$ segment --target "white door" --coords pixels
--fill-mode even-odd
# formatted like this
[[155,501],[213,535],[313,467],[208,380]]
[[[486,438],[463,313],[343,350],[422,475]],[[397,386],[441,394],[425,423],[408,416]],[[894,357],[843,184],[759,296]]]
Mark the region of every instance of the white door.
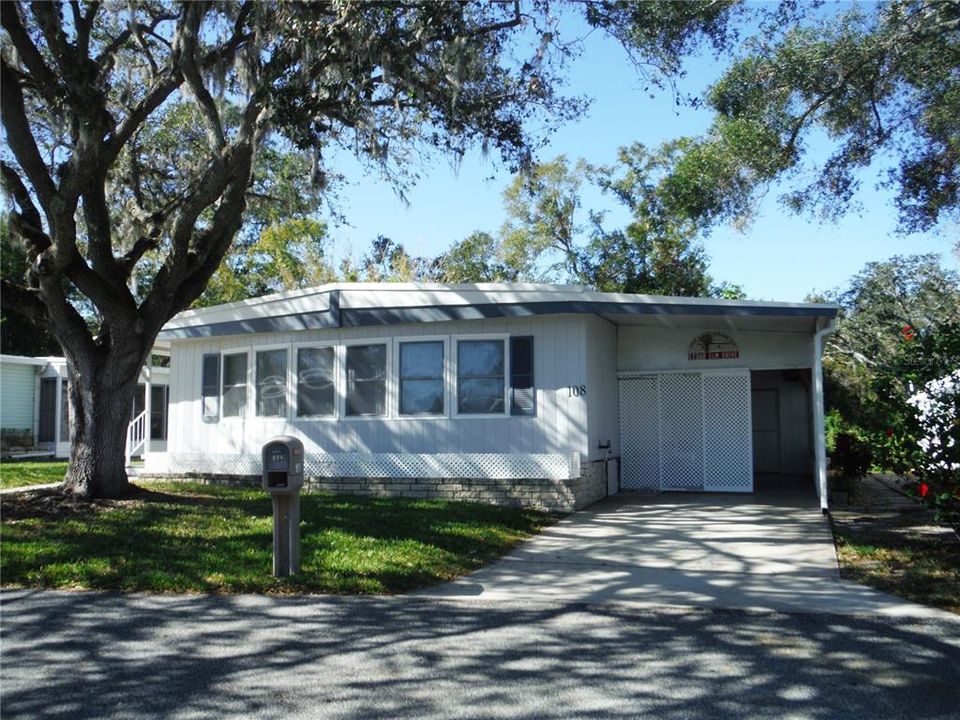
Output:
[[750,375],[748,370],[719,370],[690,373],[670,373],[624,377],[619,380],[621,455],[621,488],[628,489],[753,492],[753,474]]
[[697,373],[661,374],[659,403],[661,436],[661,474],[660,487],[664,490],[702,490],[704,486],[703,400],[701,374]]
[[753,463],[751,421],[751,378],[748,370],[727,372],[723,371],[704,372],[702,376],[704,405],[704,490],[711,491],[753,492]]
[[619,422],[621,442],[620,483],[623,490],[660,490],[660,440],[658,398],[658,378],[655,374],[621,379],[619,383]]

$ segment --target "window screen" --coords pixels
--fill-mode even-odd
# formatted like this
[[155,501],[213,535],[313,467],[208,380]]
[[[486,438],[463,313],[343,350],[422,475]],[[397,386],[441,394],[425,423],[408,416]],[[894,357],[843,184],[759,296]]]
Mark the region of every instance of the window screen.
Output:
[[167,440],[167,434],[168,387],[163,385],[152,385],[151,390],[151,412],[150,416],[151,430],[151,438],[155,440]]
[[432,341],[404,342],[399,344],[399,369],[400,415],[442,415],[444,411],[444,384],[443,380],[444,348],[442,342]]
[[500,340],[463,340],[458,342],[457,373],[457,406],[459,414],[504,414],[504,342]]
[[321,348],[300,348],[297,352],[297,396],[296,403],[298,416],[331,416],[335,415],[334,370],[334,348],[329,347]]
[[287,413],[286,388],[287,382],[287,350],[283,349],[262,351],[256,353],[256,412],[257,416],[280,417],[285,417]]
[[61,381],[60,423],[60,442],[68,442],[70,438],[69,411],[68,384],[67,380],[63,379]]
[[386,344],[355,345],[346,347],[346,372],[347,380],[345,410],[346,416],[381,416],[386,414]]
[[215,419],[219,416],[220,390],[220,354],[204,354],[202,364],[202,389],[201,393],[202,403],[202,417],[206,420]]
[[245,415],[247,398],[247,364],[248,360],[246,353],[223,355],[223,417],[239,417]]
[[536,394],[534,386],[533,361],[533,336],[519,336],[510,338],[511,411],[511,415],[518,416],[532,416],[536,414]]

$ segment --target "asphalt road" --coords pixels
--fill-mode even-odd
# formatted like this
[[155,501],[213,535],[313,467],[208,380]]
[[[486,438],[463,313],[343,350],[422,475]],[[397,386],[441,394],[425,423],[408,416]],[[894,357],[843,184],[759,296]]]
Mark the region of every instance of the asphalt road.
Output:
[[3,718],[418,718],[710,718],[857,718],[955,719],[960,705],[960,624],[954,622],[745,612],[737,610],[645,610],[605,605],[585,606],[455,602],[408,598],[205,596],[130,596],[94,593],[7,591],[2,594],[0,712]]

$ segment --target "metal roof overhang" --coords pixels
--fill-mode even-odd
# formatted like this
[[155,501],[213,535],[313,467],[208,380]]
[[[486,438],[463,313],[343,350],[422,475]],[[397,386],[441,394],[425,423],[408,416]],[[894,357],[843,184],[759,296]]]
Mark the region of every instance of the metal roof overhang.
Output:
[[617,325],[659,325],[669,327],[686,327],[721,322],[733,329],[813,331],[818,317],[833,318],[837,312],[835,307],[826,305],[775,303],[750,303],[742,301],[719,301],[713,304],[700,298],[685,302],[682,298],[655,299],[633,302],[607,300],[602,297],[589,299],[495,303],[450,304],[417,306],[341,307],[336,302],[320,312],[303,312],[281,315],[266,315],[209,323],[196,323],[164,328],[157,339],[162,341],[254,333],[296,331],[341,327],[354,327],[553,315],[587,314],[598,315]]

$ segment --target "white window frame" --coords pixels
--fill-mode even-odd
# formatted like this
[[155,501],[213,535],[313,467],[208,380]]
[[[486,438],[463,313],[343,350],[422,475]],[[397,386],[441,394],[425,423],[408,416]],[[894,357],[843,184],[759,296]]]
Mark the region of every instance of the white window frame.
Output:
[[[292,422],[303,421],[311,421],[326,422],[337,421],[341,416],[340,390],[341,355],[337,341],[315,341],[296,343],[291,346],[290,362],[289,369],[291,378],[290,395],[293,402],[288,402],[289,415]],[[296,413],[299,408],[295,406],[297,399],[297,355],[300,349],[324,349],[329,348],[333,350],[333,360],[332,377],[334,397],[333,402],[333,413],[329,415],[300,415]]]
[[[350,421],[381,421],[395,418],[393,400],[396,390],[395,375],[391,371],[393,363],[392,337],[373,338],[354,339],[341,341],[338,346],[338,364],[340,371],[340,386],[341,390],[338,394],[338,412],[341,420]],[[384,345],[386,354],[385,361],[385,413],[381,415],[347,415],[346,410],[346,398],[348,387],[346,356],[347,348],[353,346],[366,346],[368,345]]]
[[[249,382],[252,386],[251,403],[251,416],[260,421],[268,421],[289,420],[291,413],[291,356],[289,343],[276,343],[259,346],[254,346],[251,353],[252,359],[248,366]],[[257,413],[257,392],[256,359],[257,354],[263,352],[277,351],[285,349],[286,353],[285,403],[286,411],[284,415],[268,415],[262,416]]]
[[[405,421],[449,419],[452,415],[452,404],[454,400],[452,393],[450,339],[450,335],[417,335],[413,336],[397,336],[393,338],[393,348],[391,369],[394,380],[393,398],[394,418]],[[401,414],[400,395],[401,378],[400,373],[400,343],[421,343],[424,342],[438,342],[443,344],[443,357],[442,376],[444,411],[439,414],[423,414],[405,415]]]
[[[251,376],[252,372],[251,353],[251,346],[236,348],[220,349],[220,397],[219,420],[230,422],[244,421],[250,417],[253,392]],[[247,354],[246,379],[246,400],[243,414],[228,416],[224,414],[224,398],[225,360],[228,355],[232,356]]]
[[[509,388],[510,380],[509,333],[490,333],[486,334],[466,334],[453,336],[451,359],[452,365],[451,390],[451,408],[452,416],[459,419],[506,419],[510,418]],[[464,341],[476,341],[479,340],[497,340],[501,342],[503,347],[504,367],[503,389],[504,411],[500,413],[460,413],[459,408],[459,342]]]

